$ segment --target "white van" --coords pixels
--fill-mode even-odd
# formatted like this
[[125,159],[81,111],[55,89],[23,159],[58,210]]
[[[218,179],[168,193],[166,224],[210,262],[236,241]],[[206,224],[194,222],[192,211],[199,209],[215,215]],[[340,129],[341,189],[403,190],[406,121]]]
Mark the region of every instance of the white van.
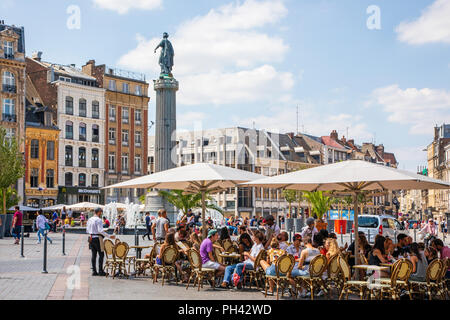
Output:
[[[396,243],[398,234],[408,234],[403,225],[398,220],[391,216],[387,215],[362,215],[358,217],[358,230],[365,233],[367,239],[370,243],[374,243],[376,235],[379,234],[385,237],[389,237],[391,239]],[[354,232],[354,230],[351,231]]]

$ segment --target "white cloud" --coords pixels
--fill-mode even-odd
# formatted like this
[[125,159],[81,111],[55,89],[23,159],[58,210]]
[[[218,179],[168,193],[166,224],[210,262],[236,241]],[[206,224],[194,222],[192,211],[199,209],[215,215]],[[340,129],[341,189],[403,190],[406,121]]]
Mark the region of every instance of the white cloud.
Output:
[[202,122],[206,120],[208,117],[207,113],[201,112],[194,112],[191,111],[183,113],[177,115],[177,131],[190,131],[197,127],[202,127]]
[[[181,24],[176,30],[175,34],[170,36],[175,50],[175,58],[174,75],[180,82],[179,102],[183,104],[205,104],[210,103],[219,104],[252,101],[266,99],[269,93],[281,93],[292,88],[295,78],[290,72],[278,72],[273,64],[282,62],[289,47],[282,38],[264,33],[261,28],[275,24],[288,14],[282,0],[267,0],[263,1],[247,0],[242,3],[238,2],[225,5],[217,9],[210,10],[206,15],[196,17]],[[125,68],[137,70],[155,75],[161,71],[158,62],[159,53],[154,55],[153,50],[161,40],[160,36],[151,39],[147,39],[141,35],[137,35],[138,46],[121,57],[118,64]]]
[[394,153],[396,158],[400,165],[399,168],[408,170],[416,172],[417,166],[421,165],[425,165],[427,162],[427,154],[424,150],[424,146],[414,146],[412,147],[403,147],[393,148],[390,151]]
[[162,6],[162,0],[93,0],[94,4],[95,5],[103,9],[106,9],[118,12],[120,14],[126,14],[129,10],[134,9],[147,10],[151,10],[159,8]]
[[418,45],[428,43],[436,43],[441,42],[446,43],[450,43],[450,0],[436,0],[434,3],[425,9],[417,20],[409,22],[402,22],[397,26],[396,31],[398,34],[398,39],[403,42]]
[[392,85],[387,87],[375,89],[372,93],[372,99],[369,101],[370,105],[378,104],[382,106],[384,111],[389,113],[388,120],[391,122],[409,125],[411,134],[420,134],[429,135],[432,127],[450,119],[450,92],[445,90],[422,88],[424,89],[410,88],[403,90],[397,85]]

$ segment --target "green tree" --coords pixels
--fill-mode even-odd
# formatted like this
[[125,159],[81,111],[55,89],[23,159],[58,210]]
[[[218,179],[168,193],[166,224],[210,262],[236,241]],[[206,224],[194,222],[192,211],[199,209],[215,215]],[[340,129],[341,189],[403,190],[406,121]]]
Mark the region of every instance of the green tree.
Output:
[[2,193],[3,199],[3,213],[7,214],[6,213],[7,205],[6,207],[7,202],[8,188],[15,184],[19,178],[23,177],[25,171],[24,166],[24,160],[19,147],[19,141],[15,138],[7,138],[6,133],[6,129],[0,126],[0,164],[1,162],[0,171],[0,189]]
[[[159,191],[159,195],[166,199],[170,203],[183,212],[184,215],[186,215],[189,209],[197,209],[202,208],[202,203],[201,201],[202,197],[201,193],[187,194],[183,192],[185,191],[179,190],[174,190],[168,191],[163,190]],[[206,208],[216,210],[223,214],[222,208],[212,203],[206,203]],[[207,195],[206,200],[211,202],[212,198]]]
[[294,190],[290,190],[286,189],[282,191],[282,195],[288,203],[289,205],[289,217],[292,217],[292,211],[291,213],[292,207],[292,203],[297,201],[298,199],[298,192]]
[[317,218],[321,220],[326,212],[330,209],[333,202],[334,201],[332,197],[328,196],[324,196],[323,192],[322,191],[310,192],[305,191],[304,194],[305,197],[311,205],[313,213],[314,213]]
[[16,205],[20,202],[21,198],[18,196],[17,191],[17,190],[11,187],[7,189],[6,196],[6,207],[7,209],[12,207]]

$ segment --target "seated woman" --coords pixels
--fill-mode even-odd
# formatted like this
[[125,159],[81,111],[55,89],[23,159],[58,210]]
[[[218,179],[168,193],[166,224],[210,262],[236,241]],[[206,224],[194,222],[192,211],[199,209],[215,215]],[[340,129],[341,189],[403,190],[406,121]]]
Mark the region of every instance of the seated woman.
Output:
[[[358,231],[359,237],[359,243],[358,241],[359,249],[359,254],[363,253],[366,258],[368,259],[369,254],[372,249],[372,248],[368,242],[364,232],[360,231],[359,233]],[[348,248],[348,252],[349,250],[354,257],[355,254],[355,242],[353,241]],[[351,266],[355,265],[355,260],[352,256],[349,259],[349,265]]]
[[[286,251],[279,248],[279,243],[277,239],[273,238],[270,244],[270,248],[267,252],[267,260],[261,260],[260,264],[263,269],[268,276],[275,276],[276,274],[275,263],[280,256],[285,255]],[[271,279],[269,282],[269,289],[268,293],[273,295],[275,282]]]
[[[158,265],[162,265],[162,258],[161,253],[163,253],[165,249],[166,248],[172,246],[176,248],[177,247],[175,241],[175,233],[167,233],[164,243],[159,247],[158,245],[156,260],[156,264]],[[159,269],[156,265],[155,268],[155,277],[157,283],[157,280]]]
[[336,240],[332,238],[328,238],[325,242],[325,247],[327,251],[326,256],[328,261],[330,261],[333,256],[340,254],[341,251],[338,244],[337,240]]
[[424,254],[427,260],[428,265],[429,264],[434,260],[438,258],[438,253],[436,249],[432,247],[428,247],[424,250]]
[[292,278],[299,276],[305,276],[309,274],[309,264],[316,256],[320,255],[319,249],[315,248],[312,243],[312,238],[308,236],[304,236],[303,240],[305,247],[301,252],[299,259],[297,259],[298,264],[294,267],[291,273]]
[[238,289],[240,289],[242,285],[243,275],[242,277],[244,266],[245,265],[246,270],[252,270],[255,268],[254,263],[259,253],[264,247],[262,243],[264,236],[261,232],[257,231],[252,238],[254,242],[250,250],[242,252],[244,262],[240,263],[226,267],[225,272],[223,283],[221,285],[222,288],[226,288],[231,284],[232,277],[235,272],[240,277],[240,281],[237,286]]
[[179,273],[182,278],[182,281],[186,283],[187,282],[189,278],[190,264],[187,257],[187,252],[191,246],[191,242],[187,239],[188,235],[186,230],[182,229],[178,232],[178,241],[185,245],[184,246],[183,248],[182,248],[177,245],[180,255],[179,253],[179,258],[175,263],[176,266]]
[[413,265],[413,269],[412,273],[410,277],[410,280],[417,281],[425,281],[426,277],[426,272],[428,265],[428,263],[423,251],[420,251],[417,243],[412,243],[410,247],[410,259]]
[[388,262],[386,254],[385,244],[386,238],[382,236],[378,236],[380,237],[377,237],[374,245],[372,250],[369,255],[369,264],[379,266],[381,262],[382,263],[388,263]]
[[251,249],[253,245],[253,242],[250,235],[247,233],[243,233],[239,238],[239,254],[241,254],[241,257],[244,258],[244,252],[250,252]]
[[199,252],[201,243],[199,236],[198,237],[197,233],[193,232],[192,234],[191,232],[190,239],[191,247]]

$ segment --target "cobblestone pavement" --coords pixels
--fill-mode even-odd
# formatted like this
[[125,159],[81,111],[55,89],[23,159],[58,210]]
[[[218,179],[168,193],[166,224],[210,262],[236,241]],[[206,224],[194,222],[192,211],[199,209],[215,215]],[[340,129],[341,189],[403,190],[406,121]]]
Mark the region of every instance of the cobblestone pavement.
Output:
[[[87,242],[87,235],[66,233],[66,255],[62,256],[62,233],[52,234],[53,244],[48,244],[47,274],[43,273],[43,244],[36,244],[37,239],[36,234],[31,234],[29,238],[25,238],[24,253],[25,258],[20,258],[20,245],[14,245],[12,238],[0,239],[0,300],[6,299],[23,300],[47,300],[112,299],[135,300],[145,299],[158,300],[168,299],[173,300],[193,299],[198,300],[265,300],[264,295],[257,289],[245,289],[238,292],[231,290],[218,289],[212,290],[208,284],[199,291],[191,286],[187,291],[184,284],[175,285],[171,282],[162,286],[160,282],[153,284],[149,277],[116,278],[96,277],[91,276],[90,259],[90,253]],[[134,243],[134,235],[120,235],[119,239],[133,245]],[[139,238],[139,245],[149,245],[153,242]],[[133,248],[128,255],[136,255]],[[69,287],[68,283],[76,284],[75,288]],[[265,299],[276,299],[269,296]],[[285,296],[281,299],[291,299]],[[325,298],[320,296],[318,300]]]

